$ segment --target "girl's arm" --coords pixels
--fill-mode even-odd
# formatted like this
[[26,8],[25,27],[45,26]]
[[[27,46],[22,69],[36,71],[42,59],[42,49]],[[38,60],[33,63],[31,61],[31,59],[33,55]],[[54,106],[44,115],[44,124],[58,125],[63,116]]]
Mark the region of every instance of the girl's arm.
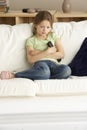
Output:
[[30,53],[29,54],[33,56],[38,54],[42,51],[38,50],[32,50],[28,52]]
[[64,58],[64,52],[63,48],[61,44],[61,41],[58,39],[57,39],[54,47],[50,47],[52,48],[48,47],[48,49],[44,51],[36,50],[35,51],[33,47],[27,47],[27,56],[28,62],[32,64],[36,62],[37,61],[41,60],[43,58],[47,58],[60,59]]
[[51,52],[52,53],[55,53],[56,52],[56,48],[55,47],[49,48],[48,49],[44,51],[34,50],[33,47],[27,47],[27,56],[28,62],[32,64],[36,62],[37,61],[41,60],[43,58],[50,57]]

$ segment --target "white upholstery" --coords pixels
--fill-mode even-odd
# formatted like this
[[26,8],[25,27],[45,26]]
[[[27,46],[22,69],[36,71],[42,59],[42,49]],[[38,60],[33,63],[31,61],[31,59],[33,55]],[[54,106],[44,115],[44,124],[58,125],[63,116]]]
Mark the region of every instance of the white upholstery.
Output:
[[59,22],[54,24],[54,29],[56,33],[57,34],[58,34],[61,39],[63,47],[64,47],[65,55],[65,57],[62,61],[62,63],[67,64],[71,61],[79,49],[81,45],[83,40],[84,40],[85,37],[87,37],[87,20],[79,22]]
[[14,96],[12,97],[17,96],[35,96],[36,94],[36,87],[35,89],[36,86],[32,80],[19,78],[16,79],[15,77],[14,79],[6,80],[0,80],[0,97],[4,97],[7,96],[5,97],[10,96]]
[[[30,115],[35,114],[35,115],[39,113],[41,114],[41,113],[45,114],[49,113],[53,113],[57,114],[57,112],[61,113],[62,111],[64,115],[64,112],[83,112],[87,111],[87,96],[83,95],[85,96],[61,96],[55,97],[57,96],[53,97],[52,96],[50,97],[39,97],[39,96],[32,98],[3,98],[5,99],[1,98],[0,100],[0,120],[1,118],[2,116],[1,117],[2,113],[3,115],[7,114],[5,115],[11,114],[15,115],[16,114],[20,114],[18,115],[25,114]],[[1,119],[0,121],[1,124],[2,122],[2,121]],[[3,119],[4,120],[5,120],[5,116]],[[44,120],[46,119],[44,116]],[[38,119],[39,119],[41,118],[38,118],[39,116],[37,118]],[[8,116],[7,119],[9,119]],[[87,118],[87,113],[86,116]],[[31,116],[29,117],[31,118]],[[36,119],[36,115],[35,118]],[[33,120],[32,118],[32,122]],[[33,118],[33,116],[32,117]]]
[[7,25],[0,25],[0,62],[1,60],[0,65],[0,71],[4,70],[15,71],[20,71],[25,69],[29,67],[29,64],[27,63],[25,49],[25,45],[26,39],[32,35],[32,24],[21,24],[13,26]]
[[68,95],[82,95],[87,94],[87,86],[86,81],[87,83],[87,78],[83,79],[79,79],[81,80],[77,79],[75,79],[71,80],[73,79],[69,79],[65,80],[67,79],[57,80],[38,80],[34,81],[37,83],[36,95],[43,96],[50,95],[48,96],[53,96]]
[[[17,78],[9,80],[0,80],[0,96],[26,96],[45,95],[59,95],[82,94],[80,93],[85,94],[87,93],[86,84],[86,80],[87,77],[85,77],[85,79],[71,80],[73,79],[61,80],[40,80],[34,81],[27,79],[23,79],[21,78],[17,79]],[[8,25],[0,25],[0,71],[6,70],[11,71],[17,72],[23,70],[28,69],[30,66],[26,59],[25,45],[26,39],[32,35],[32,23],[30,24],[20,24],[12,26]],[[82,43],[82,42],[87,35],[87,20],[80,22],[70,22],[68,23],[64,22],[54,23],[53,29],[58,35],[61,39],[65,52],[65,57],[62,61],[61,63],[68,64],[73,58],[79,49]],[[75,77],[76,79],[79,77]],[[83,85],[84,83],[84,87]]]

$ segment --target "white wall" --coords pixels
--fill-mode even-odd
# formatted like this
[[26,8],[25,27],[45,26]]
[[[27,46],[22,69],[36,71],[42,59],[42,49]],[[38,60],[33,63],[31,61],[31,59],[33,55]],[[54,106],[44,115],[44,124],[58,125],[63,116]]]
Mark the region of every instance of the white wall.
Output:
[[[10,9],[15,10],[20,10],[24,8],[37,8],[48,9],[52,9],[61,10],[61,7],[63,0],[9,0],[10,2]],[[87,0],[70,0],[72,5],[72,11],[86,11],[87,13]]]

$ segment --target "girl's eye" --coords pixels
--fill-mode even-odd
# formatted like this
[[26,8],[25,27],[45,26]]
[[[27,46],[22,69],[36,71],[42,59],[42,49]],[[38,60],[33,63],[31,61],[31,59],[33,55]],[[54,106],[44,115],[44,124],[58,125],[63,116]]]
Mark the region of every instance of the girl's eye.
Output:
[[51,27],[46,27],[49,29]]

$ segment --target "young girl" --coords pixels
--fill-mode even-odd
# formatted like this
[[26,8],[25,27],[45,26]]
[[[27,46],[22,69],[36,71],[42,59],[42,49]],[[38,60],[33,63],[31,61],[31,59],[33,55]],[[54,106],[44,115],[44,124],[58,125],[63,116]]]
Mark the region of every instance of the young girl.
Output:
[[[61,44],[60,40],[56,34],[52,32],[52,28],[53,20],[52,15],[47,11],[40,11],[36,16],[34,20],[33,27],[33,36],[27,39],[26,45],[27,57],[29,63],[33,65],[32,66],[29,70],[27,70],[13,74],[12,72],[4,71],[1,72],[1,79],[5,79],[18,78],[26,78],[34,80],[49,79],[64,79],[68,78],[71,74],[71,68],[70,70],[69,66],[61,64],[58,63],[57,59],[61,59],[64,58],[64,51]],[[53,44],[53,47],[48,47],[47,43],[50,42]]]

